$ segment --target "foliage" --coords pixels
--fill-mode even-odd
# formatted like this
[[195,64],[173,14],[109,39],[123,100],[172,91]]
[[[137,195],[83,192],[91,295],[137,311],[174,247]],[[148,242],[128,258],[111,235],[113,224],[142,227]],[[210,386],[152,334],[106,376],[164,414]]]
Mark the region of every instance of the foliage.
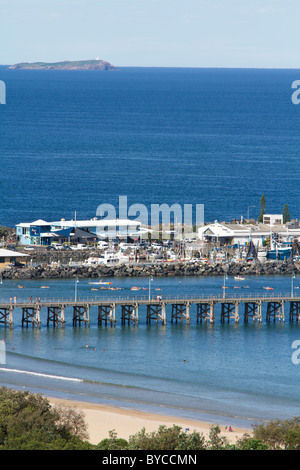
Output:
[[299,427],[297,428],[288,430],[286,435],[285,436],[285,443],[288,450],[300,450],[300,429]]
[[253,438],[261,440],[264,444],[268,445],[271,450],[288,449],[297,448],[300,444],[300,417],[296,417],[291,419],[280,421],[282,420],[273,420],[265,424],[261,424],[254,427],[253,432]]
[[230,446],[226,438],[227,437],[222,436],[221,433],[220,427],[217,425],[212,425],[210,429],[209,434],[208,449],[211,450],[220,450],[230,448]]
[[235,447],[238,450],[248,451],[249,450],[269,450],[269,446],[268,445],[263,443],[261,439],[256,439],[252,437],[248,434],[244,434],[244,436],[238,440],[237,441]]
[[5,237],[5,239],[8,235],[8,229],[6,227],[2,226],[0,226],[0,238]]
[[129,449],[134,450],[201,450],[205,449],[205,439],[203,435],[196,432],[190,433],[183,432],[181,427],[174,425],[168,429],[165,425],[161,425],[158,430],[150,433],[146,433],[145,428],[129,438]]
[[263,216],[265,213],[266,208],[266,204],[265,195],[263,194],[261,198],[260,205],[260,213],[258,218],[258,222],[263,222]]
[[121,438],[117,438],[117,433],[113,430],[109,432],[109,438],[107,438],[101,441],[97,446],[97,450],[128,450],[129,446],[127,440]]
[[86,426],[81,413],[71,409],[61,408],[53,408],[46,399],[40,395],[36,395],[26,391],[19,391],[7,389],[6,387],[0,387],[0,449],[66,449],[85,448],[90,446],[88,443],[82,440],[87,438]]
[[285,204],[283,208],[283,222],[284,224],[290,221],[291,217],[290,219],[290,214],[289,209],[287,204]]

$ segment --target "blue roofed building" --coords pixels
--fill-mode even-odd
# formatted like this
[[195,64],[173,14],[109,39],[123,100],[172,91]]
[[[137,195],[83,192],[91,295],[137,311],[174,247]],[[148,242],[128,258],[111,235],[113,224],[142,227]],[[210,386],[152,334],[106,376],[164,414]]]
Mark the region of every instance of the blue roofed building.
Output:
[[40,219],[30,223],[21,223],[16,225],[16,231],[17,243],[20,245],[39,245],[50,246],[53,242],[64,243],[80,243],[95,242],[101,239],[138,239],[143,235],[149,231],[141,227],[141,222],[127,219],[116,219],[112,220],[95,218],[88,220],[68,220],[62,219],[59,221],[48,222]]

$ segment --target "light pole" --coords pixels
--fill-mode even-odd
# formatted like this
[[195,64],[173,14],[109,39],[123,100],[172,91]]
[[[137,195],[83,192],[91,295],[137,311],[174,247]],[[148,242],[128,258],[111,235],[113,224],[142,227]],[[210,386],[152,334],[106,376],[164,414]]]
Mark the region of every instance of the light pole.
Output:
[[253,208],[257,206],[248,206],[247,213],[247,220],[249,220],[249,208]]
[[149,279],[149,301],[151,301],[151,283],[153,280],[153,278],[150,274]]
[[295,274],[293,271],[291,279],[291,296],[293,299],[294,295],[294,284]]
[[75,302],[77,302],[77,285],[79,282],[78,278],[76,276],[75,281]]
[[226,296],[225,292],[226,286],[226,279],[228,279],[228,277],[226,273],[224,275],[223,293],[223,296],[224,300]]

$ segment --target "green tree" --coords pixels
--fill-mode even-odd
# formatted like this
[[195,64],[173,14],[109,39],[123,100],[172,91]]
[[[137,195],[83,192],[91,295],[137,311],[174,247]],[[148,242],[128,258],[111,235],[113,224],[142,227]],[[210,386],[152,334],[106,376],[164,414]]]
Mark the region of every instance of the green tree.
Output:
[[266,204],[265,195],[263,194],[260,201],[260,213],[258,218],[258,222],[263,222],[263,216],[265,213],[266,208]]
[[289,447],[298,445],[300,442],[299,437],[300,439],[300,417],[296,417],[291,419],[280,421],[282,420],[273,420],[265,424],[261,424],[254,427],[253,431],[253,435],[254,439],[259,439],[265,444],[269,446],[271,450],[281,449],[285,449]]
[[203,435],[196,432],[190,433],[183,431],[181,427],[174,425],[169,428],[162,424],[156,432],[146,433],[145,428],[129,438],[129,449],[134,450],[201,450],[205,449],[205,439]]
[[120,438],[117,437],[117,433],[113,430],[109,432],[109,438],[103,439],[97,446],[97,450],[127,450],[128,448],[128,441],[124,439]]
[[11,390],[5,387],[0,387],[0,448],[5,449],[53,449],[58,448],[63,449],[85,448],[90,444],[84,441],[87,437],[86,426],[81,413],[71,409],[54,408],[49,404],[48,400],[40,395],[36,395],[26,391],[21,391]]
[[284,224],[290,221],[290,214],[289,209],[287,204],[285,204],[283,210],[283,222]]
[[225,436],[222,436],[220,427],[217,425],[212,425],[209,432],[208,449],[211,450],[219,450],[223,449],[228,448],[230,447],[228,441]]
[[244,434],[241,438],[237,440],[235,447],[235,449],[240,450],[269,450],[269,446],[268,445],[263,443],[261,439],[255,439],[251,436],[248,434]]

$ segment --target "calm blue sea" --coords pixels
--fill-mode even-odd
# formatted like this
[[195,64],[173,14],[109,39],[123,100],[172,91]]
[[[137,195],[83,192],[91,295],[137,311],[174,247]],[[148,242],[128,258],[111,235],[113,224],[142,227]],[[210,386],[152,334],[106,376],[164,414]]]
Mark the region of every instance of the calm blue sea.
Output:
[[[78,219],[94,217],[99,203],[118,204],[119,195],[128,196],[128,203],[205,204],[205,220],[226,220],[243,215],[257,216],[260,197],[265,193],[268,212],[281,212],[284,204],[288,204],[292,217],[299,217],[300,108],[291,103],[291,83],[300,77],[296,70],[155,69],[123,68],[113,73],[38,71],[15,71],[0,67],[0,79],[6,82],[7,104],[0,107],[0,142],[1,184],[0,224],[12,226],[25,220],[73,218],[76,210]],[[0,338],[6,341],[6,364],[0,365],[0,384],[37,391],[45,395],[91,401],[215,422],[243,426],[273,418],[286,418],[300,414],[300,366],[292,362],[293,342],[300,339],[299,325],[288,322],[272,324],[221,324],[218,315],[215,325],[197,325],[193,309],[191,325],[171,325],[169,311],[167,325],[146,324],[144,311],[140,310],[140,321],[137,327],[121,326],[119,311],[116,328],[98,327],[96,310],[91,312],[90,328],[72,328],[72,311],[66,311],[66,329],[46,328],[46,312],[42,312],[42,326],[40,330],[21,329],[21,313],[17,308],[13,330],[0,328]],[[69,280],[20,282],[4,281],[0,288],[0,298],[59,297],[74,298],[74,282]],[[200,278],[155,278],[150,288],[163,295],[221,294],[223,281],[222,277]],[[238,283],[228,279],[228,293],[264,292],[263,287],[274,287],[274,293],[291,292],[291,278],[254,276]],[[131,286],[139,285],[138,295],[147,295],[148,279],[111,279],[118,291],[92,291],[87,279],[79,282],[77,296],[132,296]],[[295,281],[295,293],[300,284],[298,277]],[[40,289],[45,282],[49,289]]]
[[128,204],[141,203],[149,207],[153,203],[205,204],[205,220],[229,220],[247,215],[248,207],[250,216],[258,216],[261,194],[265,194],[268,212],[280,213],[287,202],[292,217],[299,217],[300,107],[291,104],[292,82],[300,77],[300,70],[267,70],[140,68],[121,68],[115,72],[38,71],[10,70],[0,66],[0,79],[6,82],[7,104],[0,106],[1,186],[0,223],[12,226],[19,222],[39,219],[56,220],[62,218],[73,218],[76,210],[78,219],[94,217],[99,204],[110,203],[118,207],[119,194],[128,196]]

